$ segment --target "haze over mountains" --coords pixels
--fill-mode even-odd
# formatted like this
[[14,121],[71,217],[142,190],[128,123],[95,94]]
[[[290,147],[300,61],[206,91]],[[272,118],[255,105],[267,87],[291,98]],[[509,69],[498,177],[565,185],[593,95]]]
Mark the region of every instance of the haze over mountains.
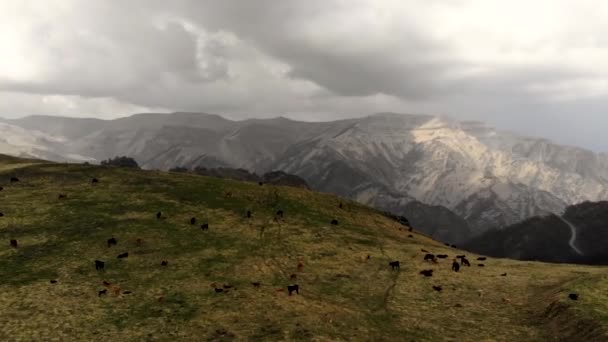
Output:
[[[233,121],[214,115],[191,113],[141,114],[110,121],[33,116],[21,119],[1,121],[0,152],[21,156],[30,156],[53,160],[89,160],[98,161],[118,155],[132,156],[144,168],[168,169],[174,167],[223,167],[242,168],[261,173],[279,169],[303,177],[313,189],[330,192],[413,218],[413,225],[435,217],[435,238],[457,242],[486,231],[516,223],[532,216],[563,212],[567,205],[588,201],[608,200],[608,156],[579,148],[554,144],[545,139],[522,137],[498,131],[479,122],[461,122],[442,117],[383,113],[363,118],[326,122],[300,122],[282,118]],[[424,216],[413,213],[428,212]]]

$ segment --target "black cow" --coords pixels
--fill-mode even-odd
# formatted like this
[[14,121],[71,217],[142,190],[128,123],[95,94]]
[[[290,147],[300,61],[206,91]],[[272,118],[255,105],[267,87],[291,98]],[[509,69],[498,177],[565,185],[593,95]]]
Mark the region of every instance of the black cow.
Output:
[[161,218],[162,214],[163,213],[159,212],[156,214],[156,218],[159,219]]
[[482,263],[478,264],[478,267],[482,267],[486,266]]
[[457,259],[461,259],[467,257],[464,255],[457,255],[456,257]]
[[388,263],[392,270],[398,269],[397,270],[401,269],[400,268],[400,262],[398,261],[393,261]]
[[190,224],[193,225],[197,224],[196,223],[196,218],[194,217],[193,216],[190,220]]
[[1,192],[4,188],[0,186],[0,190]]
[[338,221],[335,219],[334,218],[331,222],[332,225],[338,225]]
[[109,248],[113,246],[116,246],[117,244],[117,240],[113,237],[111,237],[111,238],[107,240],[108,249]]
[[19,182],[19,179],[16,177],[11,177],[10,180],[11,183],[18,182]]
[[432,287],[434,290],[439,292],[442,291],[442,287],[440,286],[432,286]]
[[17,248],[18,247],[18,243],[17,240],[13,239],[11,239],[10,242],[10,246],[14,248]]
[[247,218],[251,218],[251,214],[252,214],[250,210],[248,210],[246,214],[247,216]]
[[452,269],[454,272],[458,272],[460,268],[460,264],[455,260],[457,259],[454,259],[452,265]]
[[425,249],[421,249],[421,252],[428,253],[430,252]]
[[96,184],[100,181],[96,178],[93,178],[91,182],[92,184]]
[[299,295],[299,286],[296,284],[292,285],[287,286],[287,289],[288,291],[290,297],[294,291]]
[[121,259],[123,258],[127,258],[129,255],[129,253],[127,252],[123,253],[122,253],[117,256],[117,258]]
[[0,212],[0,217],[4,217],[4,214]]
[[434,254],[427,253],[424,257],[424,260],[427,261],[436,261],[436,258]]
[[53,284],[57,283],[57,280],[50,280],[50,283]]
[[453,244],[451,244],[452,249],[453,248],[457,248],[457,246]]
[[343,204],[341,201],[339,204],[339,208],[342,209],[343,209]]
[[161,264],[161,266],[168,266],[168,262],[166,261],[162,261]]
[[500,275],[502,276],[507,276],[507,273],[503,273],[503,274]]
[[201,225],[201,229],[204,231],[209,229],[209,227],[208,223],[204,223],[206,224]]
[[408,232],[412,232],[413,230],[413,228],[411,227],[409,227]]
[[574,300],[578,300],[579,295],[575,293],[570,293],[568,297],[570,298],[568,299]]
[[283,218],[284,214],[283,210],[279,210],[276,212],[276,216],[280,218]]
[[254,282],[250,283],[255,287],[258,288],[262,285],[261,284],[260,282]]
[[258,186],[262,186],[265,184],[262,182],[257,183],[260,185]]
[[95,261],[95,266],[96,270],[104,270],[105,264],[105,262],[104,261],[96,260]]
[[59,194],[58,197],[58,199],[66,199],[67,197],[67,195],[65,194]]
[[461,258],[461,265],[470,266],[470,263],[466,257],[462,257],[464,258]]
[[448,258],[448,255],[446,254],[440,254],[435,257],[442,259]]
[[217,293],[221,293],[225,291],[224,290],[223,288],[215,288],[215,292]]
[[477,260],[482,261],[484,261],[488,258],[484,257],[478,257]]
[[408,238],[413,238],[413,236],[414,235],[410,234],[409,233]]
[[426,277],[431,277],[433,273],[433,270],[431,269],[429,270],[423,270],[419,272],[419,274],[424,275]]
[[102,295],[106,295],[107,293],[107,289],[103,289],[105,290],[100,290],[98,293],[98,297],[100,297]]

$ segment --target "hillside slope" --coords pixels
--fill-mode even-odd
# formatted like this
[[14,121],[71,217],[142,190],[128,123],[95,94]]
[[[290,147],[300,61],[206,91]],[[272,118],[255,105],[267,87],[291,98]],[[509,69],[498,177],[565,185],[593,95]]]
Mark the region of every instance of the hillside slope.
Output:
[[[260,340],[493,341],[606,340],[608,279],[603,268],[518,262],[500,259],[484,260],[485,267],[478,267],[473,254],[468,257],[474,264],[455,273],[450,270],[451,258],[461,253],[397,223],[375,210],[329,195],[296,188],[270,186],[184,174],[91,166],[45,163],[0,156],[0,212],[0,268],[0,341],[33,340],[140,341]],[[450,257],[435,264],[423,261],[423,249]],[[299,294],[287,295],[287,285],[299,284]],[[96,271],[93,260],[105,261],[105,271]],[[389,268],[388,261],[400,260],[400,272]],[[581,294],[578,301],[568,301],[567,296],[572,290]],[[434,269],[434,276],[426,278],[418,273],[424,269]],[[107,240],[114,236],[118,245],[108,247]],[[277,210],[283,210],[284,218],[275,220]],[[18,240],[18,248],[8,246],[11,239]],[[18,177],[20,182],[9,183],[9,177]],[[432,286],[442,286],[442,292],[433,291]],[[196,217],[198,223],[190,225],[190,217]],[[128,258],[116,257],[128,251]],[[107,295],[97,295],[106,288]],[[90,184],[93,177],[100,183]],[[335,218],[339,225],[329,224]],[[200,229],[207,222],[208,230]]]
[[550,215],[531,218],[498,231],[494,230],[489,231],[467,242],[466,247],[471,250],[499,257],[505,257],[524,260],[535,260],[551,262],[563,262],[608,265],[608,252],[606,248],[608,241],[608,202],[602,201],[600,202],[585,202],[567,207],[562,217],[555,215]]

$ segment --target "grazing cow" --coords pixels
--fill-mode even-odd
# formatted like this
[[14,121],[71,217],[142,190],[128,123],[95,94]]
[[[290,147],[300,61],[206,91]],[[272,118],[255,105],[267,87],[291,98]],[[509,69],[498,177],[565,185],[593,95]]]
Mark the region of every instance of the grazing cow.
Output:
[[451,244],[452,249],[453,248],[457,248],[457,246],[453,244]]
[[424,256],[424,261],[432,261],[436,262],[436,258],[435,255],[428,253]]
[[116,246],[117,244],[117,240],[113,237],[111,237],[111,238],[107,240],[108,249],[109,248],[113,246]]
[[255,287],[258,288],[262,285],[261,284],[260,282],[254,282],[250,283]]
[[461,258],[461,265],[470,266],[470,263],[466,257],[462,257],[464,258]]
[[568,297],[570,298],[568,299],[574,300],[578,300],[579,295],[575,293],[570,293]]
[[18,243],[17,240],[13,239],[11,239],[10,242],[10,246],[14,248],[17,248],[18,247]]
[[0,217],[4,217],[4,214],[0,212]]
[[413,236],[414,235],[410,234],[409,233],[408,238],[413,238]]
[[438,257],[437,258],[443,259],[448,258],[448,255],[446,254],[440,254],[436,256]]
[[400,270],[400,262],[398,261],[391,261],[393,262],[389,262],[389,266],[390,266],[392,270],[396,270],[394,269]]
[[366,260],[370,260],[371,259],[371,255],[369,253],[366,258]]
[[123,294],[127,295],[125,294],[130,294],[133,292],[129,291],[124,291]]
[[342,209],[343,209],[343,204],[341,201],[339,204],[339,208]]
[[168,266],[168,262],[166,261],[162,261],[161,264],[161,266]]
[[478,264],[478,267],[482,267],[486,266],[482,263]]
[[216,288],[214,289],[216,293],[220,293],[224,292],[224,289],[222,288]]
[[477,260],[482,261],[484,261],[488,258],[484,257],[478,257]]
[[279,210],[276,212],[276,216],[282,219],[284,215],[284,214],[283,210]]
[[433,274],[433,270],[431,269],[429,270],[423,270],[419,272],[419,274],[424,275],[426,277],[431,277]]
[[65,194],[59,194],[58,197],[58,199],[66,199],[67,197],[67,195]]
[[409,227],[408,231],[411,232],[413,231],[413,228],[411,227]]
[[507,273],[503,273],[503,274],[500,275],[502,276],[507,276]]
[[260,185],[258,186],[261,186],[265,183],[262,182],[257,183]]
[[91,182],[92,184],[96,184],[100,181],[96,178],[93,178]]
[[196,218],[194,217],[193,216],[190,220],[190,224],[193,225],[197,224],[196,223]]
[[247,218],[251,218],[251,214],[252,214],[250,210],[248,210],[246,214]]
[[291,274],[290,277],[291,280],[295,280],[297,277],[297,275],[295,274]]
[[208,230],[209,228],[209,227],[208,223],[204,223],[206,224],[201,225],[201,229],[204,231]]
[[1,192],[4,188],[0,186],[0,190]]
[[102,295],[106,295],[107,293],[107,289],[103,289],[103,290],[98,291],[98,297],[100,297]]
[[338,225],[338,221],[335,219],[334,218],[331,222],[332,225]]
[[104,270],[105,264],[105,262],[104,261],[96,260],[95,261],[95,266],[96,270]]
[[421,252],[428,253],[430,252],[424,249],[421,249]]
[[50,283],[53,284],[57,283],[57,280],[50,280]]
[[294,291],[299,295],[299,286],[296,284],[292,285],[287,286],[287,289],[288,291],[290,297]]
[[440,286],[432,286],[432,287],[434,290],[439,292],[442,291],[442,287]]
[[11,177],[10,180],[11,183],[18,182],[19,182],[19,179],[16,177]]
[[464,255],[457,255],[456,257],[457,259],[461,259],[467,257]]
[[121,259],[123,258],[127,258],[129,255],[129,253],[127,252],[123,253],[122,253],[117,256],[117,258]]
[[104,280],[102,283],[105,287],[108,287],[112,285],[111,283]]
[[161,219],[162,213],[161,212],[157,212],[156,217],[157,219]]
[[454,259],[452,265],[452,269],[454,272],[458,272],[460,268],[460,264],[458,263],[456,259]]

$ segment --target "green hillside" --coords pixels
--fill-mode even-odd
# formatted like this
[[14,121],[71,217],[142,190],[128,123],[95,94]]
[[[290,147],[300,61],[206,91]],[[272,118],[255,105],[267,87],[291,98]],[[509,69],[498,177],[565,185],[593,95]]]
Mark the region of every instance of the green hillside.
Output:
[[[466,253],[473,264],[457,273],[450,270],[452,257],[464,253],[413,232],[375,210],[331,195],[294,188],[269,186],[184,174],[70,164],[53,164],[0,156],[0,235],[0,341],[203,341],[207,340],[424,341],[596,341],[607,340],[608,312],[608,279],[605,268],[525,262],[490,258],[479,268],[474,254]],[[424,261],[421,249],[450,256],[436,264]],[[287,285],[299,284],[300,294],[287,295]],[[387,263],[399,259],[402,270],[393,272]],[[105,271],[96,271],[94,260],[105,260]],[[434,269],[433,277],[424,277],[418,273],[424,269]],[[578,302],[567,299],[570,291],[580,294]],[[114,236],[117,246],[108,247],[107,240]],[[283,210],[284,219],[275,219],[276,211]],[[18,240],[18,248],[9,246],[10,239]],[[128,258],[118,259],[117,255],[128,251]],[[20,182],[9,183],[10,177],[18,177]],[[197,217],[196,225],[189,224],[191,217]],[[107,295],[98,296],[99,291],[106,289]],[[98,184],[91,184],[92,177],[100,180]],[[442,286],[441,293],[431,287]],[[200,229],[207,222],[209,230]],[[329,224],[335,218],[339,225]]]

